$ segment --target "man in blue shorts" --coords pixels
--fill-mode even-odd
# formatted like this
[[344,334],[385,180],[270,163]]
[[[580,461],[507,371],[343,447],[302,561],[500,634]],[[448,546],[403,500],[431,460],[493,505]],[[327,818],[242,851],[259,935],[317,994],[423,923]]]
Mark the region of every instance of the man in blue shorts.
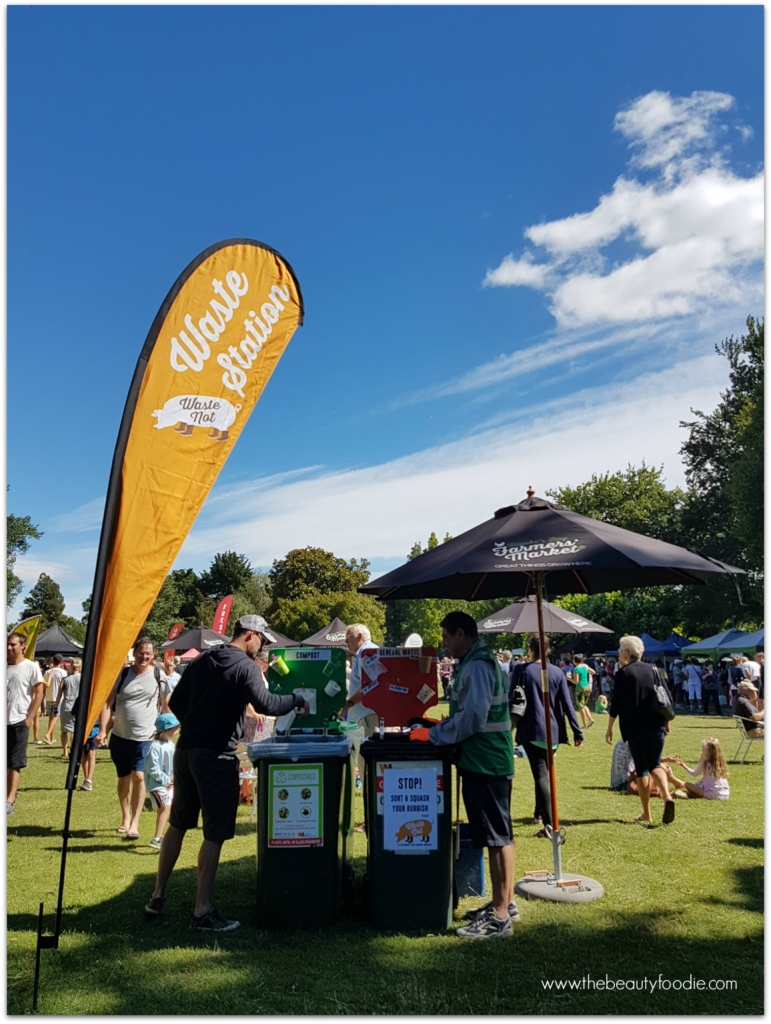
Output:
[[139,840],[139,821],[145,798],[144,771],[144,760],[155,732],[155,722],[159,713],[168,710],[169,687],[164,673],[154,667],[155,651],[153,640],[145,636],[135,643],[133,665],[122,670],[101,713],[98,745],[103,746],[113,714],[114,716],[109,744],[110,752],[118,777],[118,793],[122,816],[121,826],[116,830],[127,840]]
[[200,931],[229,932],[239,927],[238,921],[224,919],[212,905],[213,888],[223,842],[234,837],[240,784],[236,746],[243,738],[246,707],[250,703],[258,713],[280,716],[294,709],[305,715],[310,708],[300,695],[277,696],[267,691],[261,673],[253,659],[264,643],[275,642],[264,619],[257,615],[245,615],[237,621],[231,643],[208,650],[195,659],[183,674],[171,697],[170,708],[182,724],[174,759],[174,792],[169,825],[163,839],[154,891],[144,910],[148,917],[157,917],[163,910],[166,886],[180,853],[186,831],[197,827],[199,815],[203,817],[203,841],[199,852],[196,900],[190,927]]

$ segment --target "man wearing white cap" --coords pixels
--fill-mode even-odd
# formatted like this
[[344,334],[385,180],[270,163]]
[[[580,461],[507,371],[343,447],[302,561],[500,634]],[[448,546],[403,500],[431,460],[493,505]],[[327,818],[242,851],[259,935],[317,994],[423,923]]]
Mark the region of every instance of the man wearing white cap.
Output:
[[234,837],[240,785],[236,745],[243,738],[246,707],[250,703],[257,712],[278,716],[294,710],[307,715],[309,705],[298,695],[276,696],[265,688],[261,673],[252,659],[265,643],[275,642],[264,618],[257,615],[245,615],[237,621],[231,643],[213,648],[198,656],[186,670],[170,698],[170,708],[182,725],[174,759],[174,792],[169,824],[161,848],[155,888],[145,908],[148,917],[157,917],[163,910],[166,885],[178,858],[186,831],[197,827],[199,815],[203,816],[203,840],[198,859],[196,903],[189,926],[199,931],[226,932],[239,928],[239,922],[225,919],[212,907],[212,892],[223,842]]

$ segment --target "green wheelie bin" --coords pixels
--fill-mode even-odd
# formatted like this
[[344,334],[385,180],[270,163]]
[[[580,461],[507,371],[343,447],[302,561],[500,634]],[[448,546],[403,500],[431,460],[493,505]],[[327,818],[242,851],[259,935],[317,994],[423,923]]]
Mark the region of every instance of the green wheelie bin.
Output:
[[350,738],[338,734],[298,733],[249,744],[247,750],[257,772],[258,800],[257,833],[257,924],[267,929],[324,927],[335,921],[344,905],[350,905],[353,899],[353,797],[355,771]]
[[452,765],[455,748],[410,741],[406,733],[387,733],[370,737],[361,744],[361,752],[366,764],[365,807],[368,848],[364,895],[374,927],[384,931],[411,932],[444,931],[452,925],[454,851],[452,821]]

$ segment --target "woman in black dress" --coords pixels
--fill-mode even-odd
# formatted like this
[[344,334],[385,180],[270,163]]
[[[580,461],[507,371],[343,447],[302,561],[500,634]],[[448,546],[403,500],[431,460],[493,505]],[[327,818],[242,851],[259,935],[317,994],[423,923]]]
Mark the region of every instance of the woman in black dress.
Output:
[[652,824],[650,804],[651,776],[655,778],[664,799],[663,823],[667,824],[674,820],[675,804],[670,795],[666,773],[661,766],[661,757],[669,726],[655,710],[652,703],[654,686],[657,680],[653,667],[641,660],[644,650],[643,642],[637,636],[624,636],[619,643],[619,668],[615,676],[613,697],[609,708],[606,742],[612,745],[615,720],[619,718],[622,738],[627,742],[637,773],[638,790],[643,810],[635,820]]

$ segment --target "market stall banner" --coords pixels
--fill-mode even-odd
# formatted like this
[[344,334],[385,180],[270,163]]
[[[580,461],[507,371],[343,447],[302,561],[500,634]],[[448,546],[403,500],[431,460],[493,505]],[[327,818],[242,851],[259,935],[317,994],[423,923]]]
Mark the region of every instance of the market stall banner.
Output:
[[220,602],[215,612],[212,623],[212,629],[216,632],[224,635],[225,633],[233,601],[234,595],[231,594],[223,598]]
[[153,323],[138,362],[126,404],[114,456],[102,528],[84,662],[84,682],[90,693],[86,720],[91,723],[106,698],[201,507],[303,315],[302,293],[293,269],[279,253],[259,241],[238,238],[214,244],[193,260],[174,284]]
[[14,628],[12,632],[19,634],[25,637],[26,646],[25,653],[25,657],[29,660],[34,660],[36,643],[40,625],[40,615],[35,615],[19,622]]

